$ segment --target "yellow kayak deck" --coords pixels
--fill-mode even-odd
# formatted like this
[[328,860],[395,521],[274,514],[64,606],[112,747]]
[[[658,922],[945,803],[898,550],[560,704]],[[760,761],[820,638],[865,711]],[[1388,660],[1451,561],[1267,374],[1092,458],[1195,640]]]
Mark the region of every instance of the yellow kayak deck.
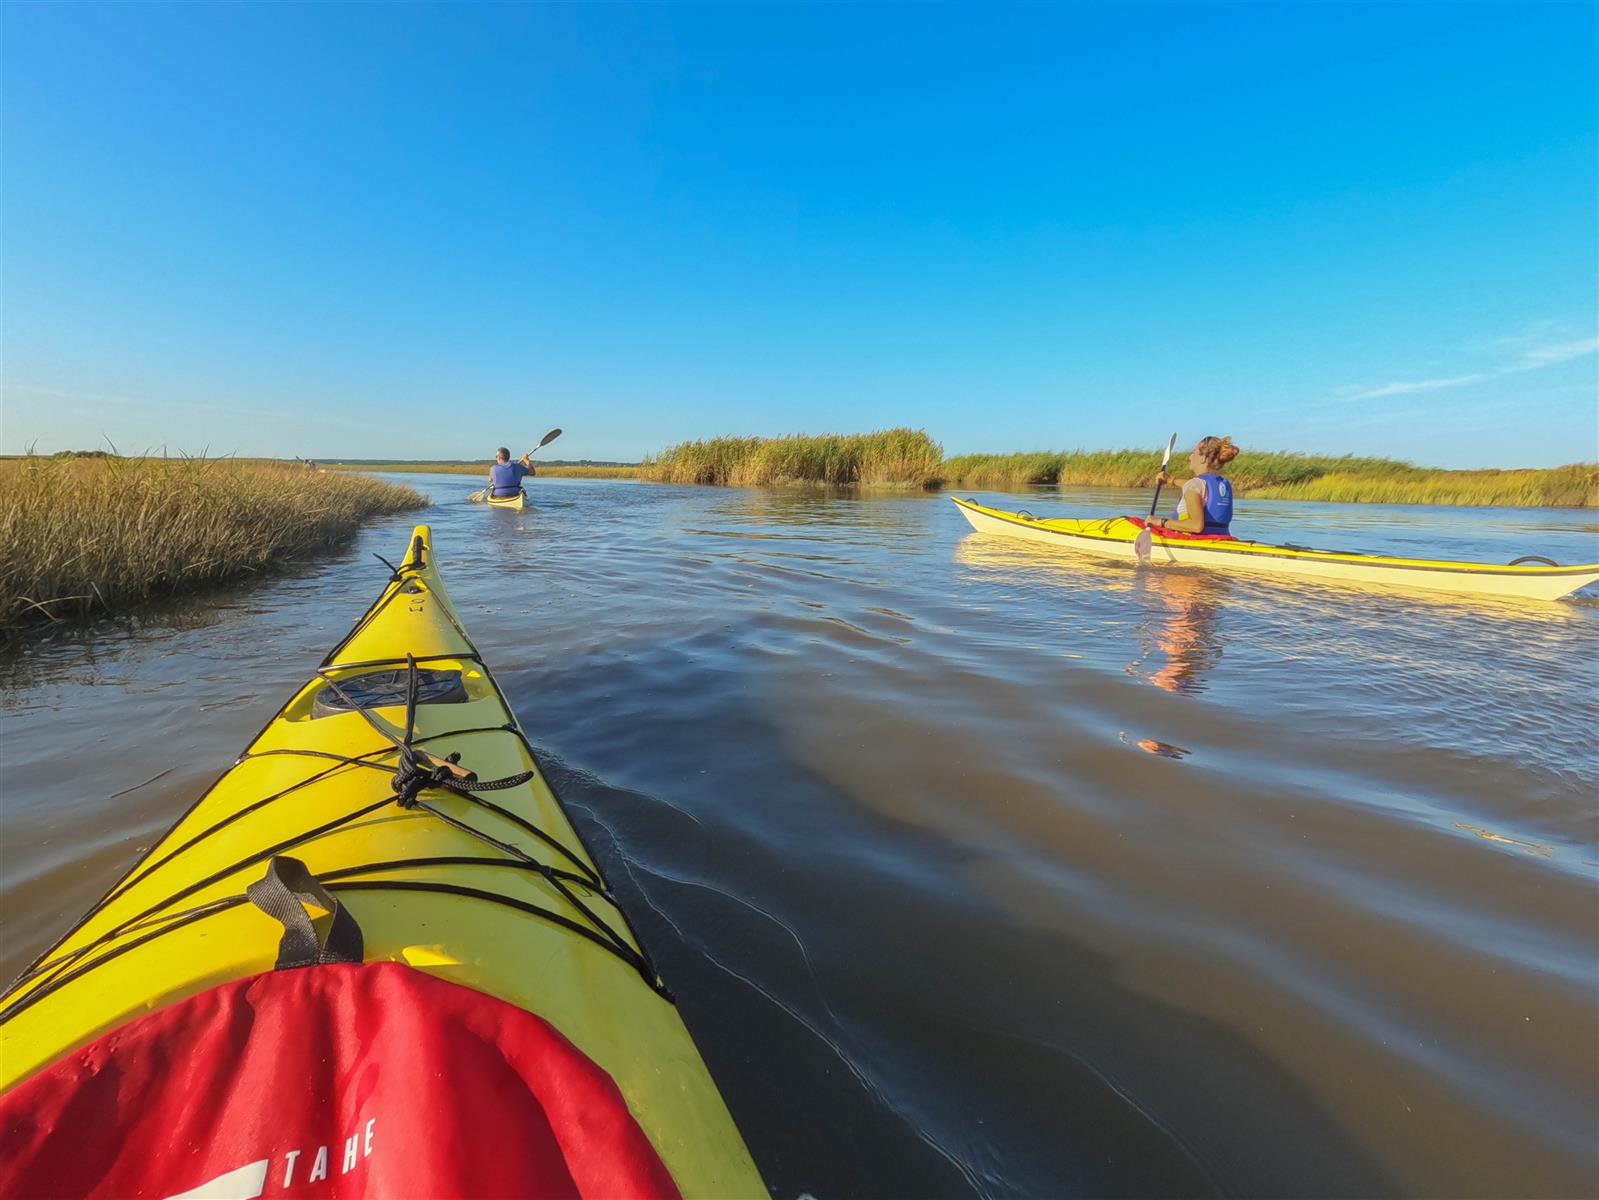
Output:
[[[1599,563],[1568,566],[1524,563],[1492,564],[1407,558],[1323,550],[1240,540],[1205,540],[1170,538],[1152,532],[1151,561],[1346,581],[1352,583],[1409,587],[1469,594],[1554,600],[1599,580]],[[951,498],[975,529],[1103,556],[1127,559],[1137,558],[1134,544],[1140,527],[1124,517],[1097,519],[1040,519],[1029,514],[993,508],[968,499]]]
[[[0,1086],[8,1087],[69,1051],[138,1016],[226,981],[271,971],[281,928],[242,896],[276,853],[298,857],[349,909],[364,933],[367,961],[395,960],[508,1001],[543,1017],[611,1076],[684,1195],[765,1196],[766,1190],[685,1025],[592,858],[542,775],[534,753],[492,675],[459,623],[434,562],[428,528],[420,525],[380,598],[230,768],[110,892],[0,998]],[[439,772],[456,780],[448,755],[477,777],[458,791],[438,784]]]
[[494,497],[489,495],[487,489],[482,489],[467,496],[468,501],[474,503],[485,503],[491,508],[514,509],[522,509],[527,507],[527,498],[525,492],[520,491],[514,495],[503,497]]

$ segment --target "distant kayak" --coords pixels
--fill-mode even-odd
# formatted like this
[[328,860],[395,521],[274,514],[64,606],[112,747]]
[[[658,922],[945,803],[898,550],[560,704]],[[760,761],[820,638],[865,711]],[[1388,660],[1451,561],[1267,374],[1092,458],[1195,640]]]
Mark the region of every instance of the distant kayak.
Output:
[[[1293,576],[1339,580],[1366,585],[1399,586],[1467,594],[1554,600],[1599,580],[1599,563],[1564,566],[1534,555],[1504,565],[1410,558],[1316,549],[1243,540],[1227,536],[1178,534],[1153,530],[1151,561]],[[951,497],[975,529],[1092,554],[1123,559],[1136,559],[1134,544],[1143,523],[1122,517],[1103,519],[1040,519],[1028,513],[993,508],[970,500]]]
[[468,498],[471,502],[478,503],[485,502],[492,508],[521,509],[526,507],[526,494],[520,491],[511,496],[503,497],[489,497],[486,490],[471,494]]

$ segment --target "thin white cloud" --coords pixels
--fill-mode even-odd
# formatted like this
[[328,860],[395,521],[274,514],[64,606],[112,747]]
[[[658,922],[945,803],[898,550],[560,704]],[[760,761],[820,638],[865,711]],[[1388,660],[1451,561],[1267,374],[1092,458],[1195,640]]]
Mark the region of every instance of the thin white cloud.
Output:
[[1524,351],[1518,363],[1512,370],[1529,370],[1590,355],[1599,352],[1599,337],[1591,337],[1537,347]]
[[1338,398],[1349,401],[1371,399],[1457,387],[1493,378],[1500,372],[1476,372],[1456,376],[1408,381],[1395,381],[1372,387],[1341,391]]
[[1337,399],[1348,402],[1383,398],[1459,387],[1535,370],[1599,353],[1599,336],[1527,346],[1525,338],[1499,339],[1496,344],[1524,346],[1516,358],[1491,370],[1471,372],[1458,375],[1425,379],[1392,381],[1378,385],[1339,389],[1335,394]]

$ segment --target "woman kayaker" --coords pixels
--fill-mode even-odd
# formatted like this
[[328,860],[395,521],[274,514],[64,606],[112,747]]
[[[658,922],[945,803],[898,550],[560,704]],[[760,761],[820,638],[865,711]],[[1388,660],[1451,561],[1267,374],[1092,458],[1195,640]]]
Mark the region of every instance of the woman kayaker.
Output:
[[[1181,492],[1179,503],[1170,517],[1149,517],[1148,523],[1153,529],[1228,535],[1233,505],[1233,490],[1230,482],[1220,470],[1239,454],[1239,449],[1229,437],[1207,436],[1200,440],[1187,460],[1193,476],[1180,484]],[[1162,471],[1158,477],[1160,483],[1177,486],[1179,482]]]
[[494,497],[507,497],[516,495],[521,489],[521,480],[536,473],[530,462],[531,451],[523,455],[519,462],[511,462],[508,448],[501,446],[496,452],[495,461],[489,471],[490,494]]

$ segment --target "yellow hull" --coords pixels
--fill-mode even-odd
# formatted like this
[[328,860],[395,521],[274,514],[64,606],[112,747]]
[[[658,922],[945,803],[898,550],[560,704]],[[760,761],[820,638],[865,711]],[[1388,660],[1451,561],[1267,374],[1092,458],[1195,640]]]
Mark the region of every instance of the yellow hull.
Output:
[[[1599,564],[1568,566],[1486,564],[1336,552],[1244,541],[1213,542],[1171,539],[1153,535],[1151,561],[1386,586],[1397,586],[1469,594],[1553,601],[1599,579]],[[1139,528],[1123,517],[1095,520],[1040,519],[952,497],[974,529],[1107,557],[1136,559],[1134,544]]]
[[486,502],[491,508],[522,509],[526,507],[526,493],[520,492],[513,496],[505,497],[489,497],[486,490],[474,494],[468,498],[474,502]]
[[[395,960],[505,1000],[544,1017],[611,1076],[685,1196],[765,1196],[767,1192],[693,1041],[551,789],[498,686],[459,623],[434,563],[428,527],[417,526],[400,569],[374,605],[238,760],[78,925],[0,998],[0,1086],[9,1087],[60,1056],[129,1020],[223,982],[272,970],[280,926],[248,903],[222,907],[179,925],[178,915],[242,894],[276,852],[298,857],[344,901],[364,932],[367,961]],[[422,809],[400,809],[391,785],[398,749],[373,723],[404,739],[405,700],[379,696],[362,711],[338,710],[330,679],[352,693],[383,675],[408,679],[407,654],[449,686],[447,694],[417,705],[413,745],[438,758],[453,753],[483,781],[533,773],[525,783],[472,798],[434,787],[421,794],[432,808],[562,872],[564,890],[535,869]],[[342,762],[361,758],[379,769]]]

